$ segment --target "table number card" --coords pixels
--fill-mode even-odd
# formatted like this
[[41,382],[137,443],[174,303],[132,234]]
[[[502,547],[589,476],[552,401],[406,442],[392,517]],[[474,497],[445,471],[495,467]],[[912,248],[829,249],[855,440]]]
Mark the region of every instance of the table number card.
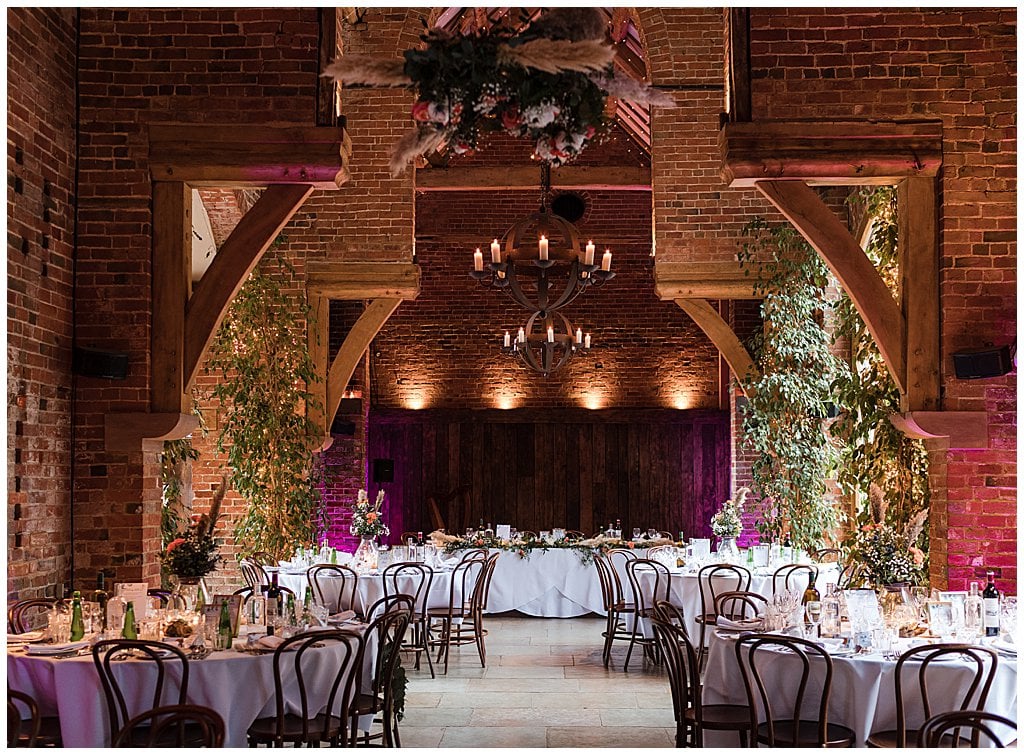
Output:
[[232,625],[232,632],[233,636],[238,636],[238,631],[240,620],[242,601],[242,595],[215,594],[212,599],[210,604],[204,606],[204,618],[208,629],[211,625],[215,628],[219,626],[221,605],[222,601],[227,601]]
[[114,594],[127,602],[132,602],[137,622],[148,618],[148,609],[149,597],[147,592],[149,588],[148,583],[117,583],[115,586]]
[[505,540],[509,540],[511,537],[511,526],[508,524],[499,524],[496,526],[495,533],[497,538]]

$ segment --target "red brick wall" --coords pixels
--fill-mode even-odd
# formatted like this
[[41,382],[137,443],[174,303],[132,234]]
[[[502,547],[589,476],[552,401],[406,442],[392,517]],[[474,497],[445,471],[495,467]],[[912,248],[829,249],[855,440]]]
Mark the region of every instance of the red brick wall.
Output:
[[[1002,568],[1001,588],[1016,593],[1016,375],[977,381],[956,380],[950,354],[988,342],[1005,345],[1014,339],[1016,327],[1016,11],[1012,9],[898,9],[883,11],[793,8],[751,11],[754,118],[884,118],[923,117],[943,119],[944,127],[944,165],[941,183],[941,327],[943,410],[985,410],[989,416],[990,448],[983,451],[948,451],[944,491],[940,473],[933,473],[933,539],[948,539],[948,561],[932,573],[939,577],[948,565],[950,588],[963,590],[977,568],[990,565]],[[942,543],[933,551],[941,557]]]
[[75,9],[11,8],[7,14],[8,210],[7,433],[7,587],[9,599],[52,595],[55,585],[68,582],[71,470],[71,405],[72,287],[75,190]]

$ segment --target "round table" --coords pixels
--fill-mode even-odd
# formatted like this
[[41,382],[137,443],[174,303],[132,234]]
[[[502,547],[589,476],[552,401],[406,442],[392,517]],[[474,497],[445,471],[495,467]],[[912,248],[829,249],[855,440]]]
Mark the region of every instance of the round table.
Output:
[[[864,740],[873,731],[896,730],[896,710],[894,685],[895,661],[887,660],[878,653],[852,656],[835,655],[832,659],[834,672],[829,709],[829,721],[849,727],[857,734],[856,746],[864,746]],[[703,689],[703,704],[729,703],[746,704],[747,698],[735,653],[736,634],[711,631],[709,653]],[[966,663],[948,661],[929,666],[929,695],[934,711],[949,710],[966,694],[973,673]],[[789,712],[784,706],[787,699],[792,700],[801,675],[799,658],[792,654],[768,650],[765,664],[759,664],[766,686],[779,700],[780,710]],[[1000,656],[992,688],[984,709],[1016,721],[1017,675],[1017,660]],[[915,672],[904,670],[907,716],[919,715],[920,699]],[[735,735],[705,732],[705,746],[737,746]],[[809,685],[806,699],[816,708],[820,693]],[[923,722],[909,717],[908,726],[918,728]]]
[[[359,575],[356,588],[355,611],[361,612],[367,609],[384,596],[384,586],[382,574],[372,572]],[[435,568],[428,594],[421,596],[415,609],[422,610],[425,596],[428,608],[448,607],[452,570],[448,568]],[[344,579],[325,572],[318,577],[328,609],[334,614],[340,609],[338,604]],[[303,595],[308,581],[305,573],[292,573],[281,570],[279,574],[279,584],[290,588],[298,595]],[[400,574],[396,581],[399,592],[413,594],[415,590],[414,577]]]
[[[59,715],[64,747],[108,747],[112,744],[108,713],[100,679],[91,655],[60,658],[27,655],[22,651],[9,648],[7,659],[7,687],[30,694],[39,705],[41,715]],[[189,661],[189,681],[187,702],[215,709],[225,721],[225,747],[247,747],[247,728],[256,718],[275,715],[273,653],[255,655],[232,650],[215,652],[202,661]],[[156,664],[146,660],[131,659],[114,663],[112,668],[129,702],[131,715],[148,710],[156,675]],[[318,664],[310,664],[306,685],[311,709],[325,704],[337,664],[344,652],[339,644],[306,651],[317,654]],[[177,702],[180,668],[175,661],[164,665],[170,681],[165,684],[166,704]],[[375,647],[368,647],[363,660],[364,688],[369,689]],[[286,712],[297,712],[298,685],[285,685]],[[360,720],[360,727],[371,722]]]

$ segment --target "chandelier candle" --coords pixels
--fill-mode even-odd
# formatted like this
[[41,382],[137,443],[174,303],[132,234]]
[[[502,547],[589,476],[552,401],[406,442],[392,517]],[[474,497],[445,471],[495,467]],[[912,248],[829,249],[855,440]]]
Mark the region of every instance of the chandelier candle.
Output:
[[540,238],[538,243],[539,247],[539,259],[546,262],[549,258],[549,243],[547,238],[543,234]]
[[554,343],[554,330],[552,326],[548,326],[547,331],[547,339],[549,343]]
[[585,335],[584,344],[584,348],[586,349],[590,349],[591,345],[591,337],[590,333]]
[[478,247],[474,253],[474,270],[479,272],[483,270],[483,258],[481,250]]
[[575,339],[576,343],[579,344],[582,342],[582,331],[579,327],[576,332]]
[[585,248],[585,253],[584,264],[590,266],[594,264],[595,246],[591,240],[587,244]]
[[500,264],[501,260],[500,249],[500,242],[495,238],[492,242],[490,247],[491,251],[491,260],[492,264]]
[[601,270],[606,272],[610,271],[612,256],[611,250],[606,250],[603,255],[601,266]]
[[509,348],[511,344],[510,334],[507,330],[504,335],[504,347]]

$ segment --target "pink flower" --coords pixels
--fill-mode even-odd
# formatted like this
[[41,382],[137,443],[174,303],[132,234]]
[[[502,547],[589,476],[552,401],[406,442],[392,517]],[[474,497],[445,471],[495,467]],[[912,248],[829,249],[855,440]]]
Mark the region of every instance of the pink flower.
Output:
[[592,126],[588,126],[585,132],[585,138],[589,139],[589,138],[593,137],[597,130]]
[[919,549],[913,546],[909,548],[910,553],[912,554],[915,565],[919,566],[924,563],[925,556],[923,552]]
[[519,109],[514,107],[504,110],[501,116],[503,128],[509,131],[514,131],[518,129],[522,122],[522,119],[518,110]]
[[430,116],[429,112],[430,108],[430,103],[425,101],[418,101],[413,105],[411,113],[413,120],[421,122],[425,122],[430,120]]
[[374,512],[368,512],[365,517],[367,523],[373,523],[377,520],[379,515]]

